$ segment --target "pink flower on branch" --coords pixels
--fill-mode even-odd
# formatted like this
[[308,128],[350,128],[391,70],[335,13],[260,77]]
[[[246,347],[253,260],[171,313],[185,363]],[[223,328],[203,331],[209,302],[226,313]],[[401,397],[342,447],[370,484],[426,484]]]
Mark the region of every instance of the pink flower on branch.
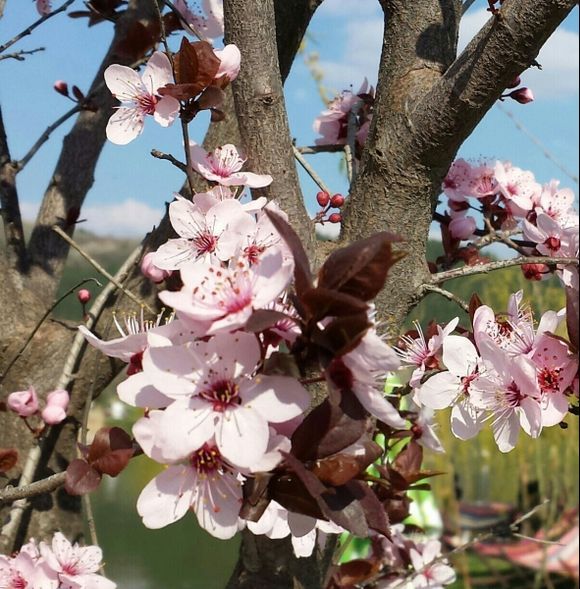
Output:
[[46,405],[41,414],[43,421],[48,425],[55,425],[62,422],[66,417],[66,412],[70,399],[69,393],[63,389],[58,389],[51,392],[47,395]]
[[242,158],[236,147],[230,143],[217,148],[211,153],[206,152],[203,148],[195,144],[190,144],[190,150],[193,169],[208,180],[226,186],[240,186],[244,185],[253,188],[265,187],[272,183],[272,177],[268,175],[260,175],[250,172],[240,172],[246,160]]
[[179,101],[170,96],[160,96],[157,91],[164,86],[173,82],[173,74],[170,61],[164,53],[155,51],[149,60],[141,76],[130,67],[115,64],[108,67],[104,73],[105,82],[111,92],[122,104],[110,118],[106,130],[108,139],[115,144],[124,145],[135,139],[143,130],[144,120],[147,115],[152,115],[157,123],[164,127],[170,126],[174,121],[179,111],[180,107]]
[[14,392],[9,395],[7,401],[7,407],[12,411],[16,413],[21,417],[28,417],[34,415],[39,409],[39,402],[35,387],[31,386],[27,390],[23,391]]

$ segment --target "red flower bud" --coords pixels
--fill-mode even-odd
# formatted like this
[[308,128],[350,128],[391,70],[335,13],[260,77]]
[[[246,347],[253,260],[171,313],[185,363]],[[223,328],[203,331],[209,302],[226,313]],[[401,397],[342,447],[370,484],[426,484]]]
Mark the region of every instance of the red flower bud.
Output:
[[316,196],[317,201],[320,206],[325,208],[328,204],[330,200],[330,196],[328,192],[324,191],[319,191]]
[[53,87],[55,91],[64,96],[68,96],[68,85],[65,81],[59,80],[58,80],[54,83]]
[[335,208],[341,208],[345,201],[345,197],[343,195],[339,194],[334,194],[330,200],[330,202],[331,206]]
[[89,290],[85,289],[80,289],[77,293],[77,297],[80,303],[84,305],[90,301],[91,299],[91,294]]
[[342,217],[340,213],[333,213],[328,217],[328,221],[331,223],[339,223],[342,221]]
[[520,267],[525,278],[529,280],[540,281],[549,271],[548,267],[543,264],[524,264]]
[[507,87],[508,89],[517,88],[521,83],[521,77],[517,75]]
[[532,90],[524,87],[517,89],[506,95],[521,104],[526,104],[531,102],[534,100],[534,96]]

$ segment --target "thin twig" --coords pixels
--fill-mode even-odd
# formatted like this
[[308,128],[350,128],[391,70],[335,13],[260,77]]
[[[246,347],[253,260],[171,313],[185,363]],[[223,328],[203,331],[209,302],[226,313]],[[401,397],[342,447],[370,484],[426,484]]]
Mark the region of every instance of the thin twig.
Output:
[[335,153],[339,152],[344,151],[346,146],[342,144],[331,144],[327,145],[300,146],[295,147],[302,154],[309,155],[313,154],[322,153]]
[[295,158],[302,167],[310,176],[313,180],[321,189],[329,194],[332,194],[327,186],[321,178],[310,165],[305,159],[297,148],[293,145],[293,150]]
[[451,292],[431,284],[425,284],[421,287],[422,291],[421,296],[429,292],[436,293],[442,296],[455,303],[460,307],[466,312],[469,313],[469,305],[458,296]]
[[0,55],[0,61],[7,59],[13,59],[19,61],[25,61],[25,56],[32,55],[38,52],[44,51],[45,49],[44,47],[40,47],[35,49],[29,50],[23,50],[8,54]]
[[15,355],[8,364],[3,374],[0,375],[0,384],[4,381],[11,368],[22,355],[37,332],[52,312],[63,300],[76,291],[80,287],[89,282],[94,282],[99,286],[103,286],[94,278],[88,278],[80,282],[68,290],[51,305],[45,312]]
[[78,104],[65,113],[54,122],[48,126],[29,150],[20,160],[14,162],[17,172],[20,172],[29,162],[42,146],[49,139],[51,134],[60,126],[78,112],[82,111],[82,106]]
[[187,165],[180,161],[170,154],[165,153],[155,149],[151,150],[151,155],[155,158],[168,161],[187,175]]
[[195,36],[201,41],[205,41],[208,42],[208,39],[192,24],[186,21],[183,17],[181,13],[170,0],[162,0],[162,1],[178,18],[181,24],[186,26],[192,33]]
[[68,0],[58,8],[40,18],[31,25],[18,34],[14,37],[2,45],[0,45],[0,53],[3,53],[7,49],[24,37],[30,35],[32,31],[49,19],[58,14],[65,11],[75,0]]
[[[349,178],[349,184],[352,183],[353,178],[357,172],[357,166],[356,161],[354,158],[355,151],[357,120],[358,114],[362,106],[362,100],[353,106],[348,115],[347,130],[347,143],[351,156],[351,162]],[[348,172],[348,161],[347,163],[347,174]]]
[[528,264],[543,264],[553,266],[557,264],[568,265],[579,265],[579,258],[572,258],[540,256],[532,257],[525,256],[507,260],[496,261],[485,264],[481,264],[474,266],[464,266],[460,268],[432,274],[431,284],[439,284],[448,280],[461,277],[484,273],[513,266]]
[[486,226],[488,230],[489,234],[495,233],[499,241],[503,242],[504,244],[518,252],[521,256],[526,256],[527,254],[526,250],[522,247],[514,242],[507,233],[503,232],[496,231],[491,222],[488,216],[484,215],[483,219]]
[[62,472],[51,475],[44,479],[22,486],[14,487],[8,486],[0,491],[0,505],[10,503],[22,499],[28,499],[43,494],[52,492],[64,484],[66,473]]
[[145,302],[128,290],[111,275],[103,266],[87,253],[65,232],[61,228],[54,224],[51,229],[72,247],[96,269],[101,274],[111,282],[119,289],[123,291],[132,301],[148,310],[150,313],[155,314],[155,311]]

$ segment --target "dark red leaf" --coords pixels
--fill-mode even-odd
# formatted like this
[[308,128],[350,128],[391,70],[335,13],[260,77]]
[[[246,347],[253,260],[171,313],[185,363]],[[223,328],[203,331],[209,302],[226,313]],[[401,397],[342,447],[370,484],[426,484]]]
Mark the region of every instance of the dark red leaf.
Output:
[[211,115],[210,119],[212,123],[219,122],[223,121],[226,117],[225,112],[219,109],[211,109]]
[[198,110],[216,109],[220,109],[223,107],[225,99],[225,92],[219,87],[213,85],[208,87],[202,92],[197,101]]
[[244,484],[243,489],[244,499],[240,513],[240,517],[246,520],[253,521],[258,521],[266,509],[270,502],[270,498],[268,492],[268,486],[271,480],[275,475],[272,473],[256,473],[253,478],[248,478]]
[[323,329],[318,328],[313,331],[311,338],[313,342],[330,353],[330,357],[338,357],[347,353],[356,347],[364,335],[371,326],[367,313],[366,312],[355,315],[340,317],[335,319]]
[[398,455],[393,462],[392,467],[407,480],[420,471],[423,455],[423,449],[415,440],[411,440],[403,450]]
[[156,20],[147,24],[137,21],[133,21],[128,27],[124,37],[117,44],[115,48],[118,53],[130,59],[136,59],[140,58],[146,54],[148,50],[154,48],[160,37],[160,23]]
[[74,96],[77,100],[81,102],[85,100],[85,96],[78,86],[74,85],[72,87],[72,92]]
[[382,504],[367,483],[359,480],[351,480],[345,486],[357,497],[358,501],[362,507],[367,524],[372,529],[390,538],[389,523],[388,517]]
[[324,519],[324,515],[321,510],[316,499],[310,493],[299,477],[293,473],[289,473],[273,478],[269,486],[269,493],[271,498],[290,511],[303,514],[318,519]]
[[278,214],[265,208],[265,211],[273,225],[280,234],[288,246],[292,253],[295,265],[294,270],[294,287],[297,295],[300,299],[306,291],[312,287],[313,281],[308,258],[300,239],[292,227]]
[[17,464],[18,460],[18,450],[14,448],[0,448],[0,473],[4,473],[13,468]]
[[338,571],[333,578],[338,587],[350,588],[374,577],[380,567],[379,562],[368,560],[358,559],[341,564]]
[[316,321],[328,316],[338,316],[353,315],[367,312],[368,306],[365,302],[356,297],[335,290],[331,290],[320,287],[308,290],[302,297],[302,303],[309,313],[309,317]]
[[399,252],[393,252],[391,244],[401,239],[387,232],[380,232],[368,238],[355,242],[348,246],[334,251],[324,263],[319,272],[318,286],[346,293],[365,301],[373,300],[383,286],[391,266],[406,254]]
[[473,325],[474,314],[479,307],[483,305],[483,303],[479,296],[475,293],[473,293],[470,299],[469,304],[469,314],[472,325]]
[[367,414],[354,395],[349,391],[338,391],[339,403],[331,404],[327,399],[311,411],[297,428],[292,436],[292,454],[301,460],[315,460],[325,458],[340,452],[345,448],[359,440],[365,433],[367,426]]
[[270,309],[260,309],[255,311],[250,317],[247,322],[244,329],[247,331],[254,333],[259,333],[264,331],[282,321],[294,321],[294,318],[281,312]]
[[101,428],[96,434],[94,440],[89,449],[87,458],[90,465],[99,472],[114,477],[118,475],[127,465],[134,453],[134,450],[131,438],[125,431],[117,427],[110,428]]
[[89,465],[86,461],[79,459],[74,459],[69,465],[66,471],[65,486],[65,490],[72,495],[82,495],[93,491],[99,486],[101,479],[101,474]]
[[578,292],[571,288],[565,288],[566,296],[566,322],[568,334],[573,350],[576,352],[580,349],[579,335],[580,323],[580,303],[578,295]]

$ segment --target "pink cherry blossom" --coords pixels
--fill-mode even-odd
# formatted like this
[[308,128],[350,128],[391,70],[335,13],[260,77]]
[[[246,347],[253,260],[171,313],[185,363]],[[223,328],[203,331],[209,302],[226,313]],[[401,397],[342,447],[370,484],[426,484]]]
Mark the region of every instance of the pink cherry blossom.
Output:
[[463,240],[470,239],[474,234],[476,227],[476,222],[475,218],[466,214],[466,211],[455,211],[451,210],[450,214],[451,218],[449,225],[449,230],[453,238]]
[[536,248],[540,254],[553,257],[558,257],[562,255],[562,250],[568,246],[568,238],[569,234],[565,230],[557,221],[544,212],[537,215],[535,225],[524,219],[524,235],[527,239],[536,243]]
[[193,203],[181,196],[169,205],[169,216],[173,227],[180,238],[167,240],[155,253],[154,261],[156,266],[165,270],[177,270],[189,263],[206,260],[211,262],[212,258],[225,262],[237,254],[242,245],[255,231],[256,223],[252,216],[245,212],[237,199],[228,199],[218,202],[205,213]]
[[66,417],[66,412],[70,399],[69,393],[63,389],[57,389],[47,394],[46,404],[45,408],[41,411],[41,416],[44,422],[49,425],[55,425],[62,422]]
[[456,437],[466,440],[472,437],[480,431],[484,424],[482,410],[474,407],[470,400],[470,388],[473,381],[477,378],[479,371],[480,358],[475,347],[466,337],[450,335],[444,339],[442,360],[448,371],[440,372],[432,376],[417,390],[416,397],[420,403],[432,409],[442,409],[452,406],[451,419],[452,431]]
[[[388,401],[383,392],[387,372],[397,370],[400,366],[400,362],[395,351],[380,338],[374,329],[369,329],[355,349],[342,356],[341,361],[350,373],[347,378],[352,379],[350,388],[366,411],[390,426],[400,429],[406,427],[406,422],[400,415],[397,409]],[[336,382],[331,366],[329,377]]]
[[101,566],[102,552],[100,548],[96,546],[81,547],[77,544],[71,544],[62,533],[56,532],[50,546],[44,543],[40,543],[40,552],[48,567],[57,575],[60,587],[70,587],[76,589],[115,589],[117,584],[96,573]]
[[494,166],[487,163],[483,163],[471,170],[470,190],[470,195],[479,198],[483,198],[493,196],[499,191],[494,172]]
[[137,510],[145,526],[152,529],[162,528],[181,519],[190,508],[195,512],[200,526],[217,538],[224,539],[232,538],[239,529],[238,516],[242,501],[242,491],[240,481],[232,467],[224,460],[215,445],[211,441],[191,453],[182,463],[171,465],[147,484],[139,496],[137,503]]
[[516,356],[509,356],[500,348],[488,340],[484,340],[479,346],[480,352],[486,367],[471,384],[469,392],[472,405],[491,413],[492,419],[492,430],[500,452],[509,452],[515,447],[521,426],[527,434],[534,438],[539,437],[542,427],[542,419],[540,402],[541,396],[534,363],[528,358],[522,355]]
[[421,548],[421,552],[419,552],[418,547],[411,549],[409,553],[412,565],[415,571],[410,580],[412,588],[419,589],[440,589],[445,585],[449,585],[455,581],[456,575],[453,569],[444,561],[440,560],[441,554],[441,543],[437,540],[428,540]]
[[470,192],[472,176],[472,167],[468,162],[463,159],[456,159],[453,163],[443,181],[442,188],[447,197],[452,201],[461,202],[465,201],[465,198]]
[[157,123],[164,127],[171,125],[178,114],[181,104],[171,96],[159,97],[158,89],[174,81],[171,64],[164,53],[155,51],[149,60],[141,76],[129,67],[115,64],[108,67],[104,73],[105,82],[112,93],[122,104],[110,118],[106,130],[108,139],[112,142],[121,145],[127,144],[136,138],[143,130],[145,116],[152,115]]
[[284,422],[301,414],[309,403],[309,394],[292,376],[254,375],[261,357],[260,349],[256,336],[241,332],[231,335],[218,335],[205,342],[199,341],[193,346],[178,346],[149,349],[144,360],[144,373],[151,376],[151,383],[164,394],[176,399],[164,412],[161,420],[159,437],[156,444],[164,455],[178,461],[215,436],[215,443],[221,454],[229,463],[241,468],[250,468],[262,459],[267,450],[270,436],[269,423]]
[[452,320],[444,327],[437,325],[437,333],[431,337],[426,341],[425,336],[420,326],[416,321],[415,325],[418,333],[418,338],[413,338],[404,334],[401,338],[404,348],[394,348],[404,364],[408,364],[416,366],[408,383],[414,388],[419,386],[426,370],[436,368],[440,358],[440,350],[445,340],[455,329],[459,321],[458,316]]
[[496,162],[495,169],[495,176],[498,186],[500,192],[506,201],[506,205],[510,213],[515,216],[524,217],[532,210],[536,201],[541,193],[542,187],[536,182],[532,173],[513,166],[508,162]]
[[236,79],[240,70],[241,58],[241,54],[237,46],[233,44],[229,44],[220,50],[214,50],[215,55],[220,59],[220,65],[215,77],[217,81],[221,78],[226,78],[230,82]]
[[38,397],[34,387],[30,386],[28,390],[22,391],[14,392],[9,395],[7,401],[7,407],[12,411],[16,413],[21,417],[28,417],[37,413],[39,406]]
[[181,319],[193,324],[210,323],[206,334],[210,335],[224,331],[231,331],[243,327],[255,309],[264,308],[277,298],[290,282],[293,269],[291,264],[284,264],[282,252],[276,248],[272,248],[260,260],[257,264],[250,267],[242,260],[231,264],[231,268],[221,268],[216,266],[200,264],[184,266],[181,270],[181,276],[184,286],[179,292],[162,291],[159,296],[164,303],[175,309]]
[[224,36],[224,23],[223,0],[202,0],[202,8],[203,14],[196,14],[192,12],[187,4],[186,0],[175,0],[174,5],[181,15],[185,22],[196,30],[202,35],[211,39],[220,38]]
[[548,427],[560,423],[568,412],[568,399],[566,393],[571,386],[578,369],[578,360],[570,351],[568,346],[564,341],[549,334],[543,334],[535,346],[535,350],[531,358],[536,366],[538,384],[542,393],[542,425]]
[[225,186],[239,186],[244,185],[254,188],[265,187],[272,183],[272,177],[269,175],[260,175],[250,172],[240,172],[246,160],[242,158],[236,147],[231,144],[224,145],[215,149],[213,153],[208,153],[201,147],[195,144],[190,144],[190,150],[193,169],[209,181],[216,182]]
[[575,198],[574,193],[571,189],[565,188],[559,188],[559,181],[553,179],[549,184],[545,185],[535,207],[536,214],[545,213],[564,228],[570,227],[578,225],[578,214],[573,208]]
[[56,589],[59,585],[55,577],[45,570],[41,563],[32,555],[28,551],[24,550],[12,558],[0,554],[0,587],[3,589]]

